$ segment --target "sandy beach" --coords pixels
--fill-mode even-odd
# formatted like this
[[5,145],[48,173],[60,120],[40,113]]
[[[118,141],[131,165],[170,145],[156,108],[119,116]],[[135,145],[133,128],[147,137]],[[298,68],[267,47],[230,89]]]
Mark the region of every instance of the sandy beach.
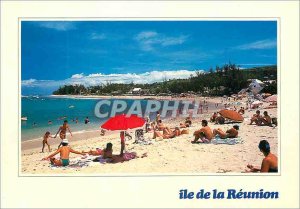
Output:
[[[258,149],[258,144],[261,139],[267,139],[271,146],[271,152],[277,155],[279,143],[278,138],[278,127],[248,125],[251,117],[255,112],[255,110],[246,110],[243,122],[238,124],[240,125],[239,136],[244,142],[233,145],[223,144],[191,144],[193,137],[193,132],[201,128],[201,120],[205,119],[209,120],[211,113],[203,114],[203,117],[193,119],[192,127],[189,128],[189,134],[183,135],[170,139],[152,139],[153,145],[148,145],[134,144],[134,134],[134,130],[129,131],[133,139],[126,141],[126,151],[130,152],[134,151],[140,156],[147,152],[147,157],[135,159],[121,163],[114,164],[94,162],[87,166],[75,168],[51,168],[49,161],[41,161],[42,158],[50,154],[46,146],[45,153],[41,153],[42,140],[33,140],[22,142],[21,147],[21,163],[20,168],[21,174],[40,174],[44,175],[51,174],[104,175],[110,174],[114,175],[133,174],[166,174],[170,173],[177,174],[190,174],[195,175],[209,173],[240,173],[244,171],[248,163],[259,166],[264,156]],[[70,146],[77,151],[87,151],[91,149],[102,148],[109,142],[113,143],[113,153],[117,155],[120,151],[120,146],[119,131],[111,132],[107,131],[105,136],[100,136],[100,130],[74,134],[72,138],[69,137]],[[172,118],[163,122],[171,128],[178,126],[180,122],[184,122],[184,118]],[[219,128],[226,130],[230,128],[235,124],[218,124],[210,123],[208,124],[212,129]],[[49,139],[53,151],[60,142],[60,138]],[[271,117],[277,117],[277,107],[270,109],[266,109]],[[80,155],[70,154],[70,160],[82,160]],[[154,133],[145,133],[145,139],[151,139]],[[220,102],[220,97],[208,100],[211,102]],[[269,104],[265,103],[259,110],[264,110]]]

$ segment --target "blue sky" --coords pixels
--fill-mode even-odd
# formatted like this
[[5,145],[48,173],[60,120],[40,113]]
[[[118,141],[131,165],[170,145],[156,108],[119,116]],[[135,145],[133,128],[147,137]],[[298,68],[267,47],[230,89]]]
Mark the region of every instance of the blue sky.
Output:
[[207,70],[211,67],[220,66],[230,61],[244,68],[277,64],[277,23],[273,21],[21,21],[21,61],[22,83],[22,94],[38,93],[48,94],[61,85],[79,83],[86,85],[93,85],[103,83],[107,81],[123,83],[133,82],[138,83],[149,83],[177,77],[183,78],[188,77],[196,70]]

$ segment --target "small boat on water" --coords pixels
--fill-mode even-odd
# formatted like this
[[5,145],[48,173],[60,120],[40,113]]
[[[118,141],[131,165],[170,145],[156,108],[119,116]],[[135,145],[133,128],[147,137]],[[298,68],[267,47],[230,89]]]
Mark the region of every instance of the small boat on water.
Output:
[[70,105],[69,108],[74,108],[75,106],[74,105]]
[[27,117],[21,117],[21,121],[27,121]]

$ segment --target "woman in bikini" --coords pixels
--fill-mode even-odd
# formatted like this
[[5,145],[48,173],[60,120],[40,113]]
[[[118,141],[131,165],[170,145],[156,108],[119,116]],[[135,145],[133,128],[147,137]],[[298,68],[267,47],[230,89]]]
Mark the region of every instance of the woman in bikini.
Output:
[[105,149],[96,148],[96,150],[91,150],[87,152],[83,151],[81,152],[83,153],[90,154],[88,155],[98,156],[102,155],[104,159],[105,158],[106,158],[112,155],[112,143],[108,143],[107,142],[106,147]]

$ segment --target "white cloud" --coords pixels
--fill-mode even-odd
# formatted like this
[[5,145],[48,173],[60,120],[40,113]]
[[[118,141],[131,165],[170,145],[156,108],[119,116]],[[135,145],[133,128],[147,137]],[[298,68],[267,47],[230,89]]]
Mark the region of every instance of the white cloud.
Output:
[[240,45],[233,48],[235,49],[241,50],[258,49],[271,49],[276,47],[277,45],[277,43],[275,39],[268,39],[264,40],[261,40],[254,42],[246,44]]
[[105,34],[101,33],[101,34],[96,33],[92,33],[90,36],[90,39],[95,40],[101,40],[106,39],[106,38]]
[[133,82],[137,84],[141,84],[159,82],[165,80],[182,78],[182,79],[191,77],[190,75],[195,73],[195,71],[187,70],[162,71],[161,71],[156,70],[152,71],[139,74],[132,73],[120,74],[103,74],[99,73],[91,74],[85,76],[83,73],[77,74],[72,75],[71,78],[56,81],[52,80],[41,80],[31,79],[22,81],[22,87],[38,87],[49,88],[58,87],[63,85],[78,84],[82,84],[86,86],[90,86],[104,84],[108,82],[115,83],[129,83]]
[[71,21],[44,21],[40,22],[37,22],[40,27],[48,28],[49,29],[53,29],[59,31],[66,31],[74,29],[76,29],[75,23]]
[[138,40],[148,39],[154,37],[158,35],[158,33],[154,31],[142,31],[144,32],[140,32],[136,37],[137,41]]
[[70,77],[74,79],[79,79],[85,76],[83,75],[85,74],[81,73],[79,74],[75,74]]
[[24,80],[21,82],[22,86],[34,86],[34,85],[37,80],[35,79],[27,79],[29,80]]
[[183,35],[176,37],[170,37],[166,36],[163,34],[158,33],[154,31],[143,31],[136,35],[134,39],[139,42],[140,46],[143,51],[152,51],[156,48],[154,47],[164,47],[174,45],[178,45],[183,44],[186,40],[188,36],[183,36]]

